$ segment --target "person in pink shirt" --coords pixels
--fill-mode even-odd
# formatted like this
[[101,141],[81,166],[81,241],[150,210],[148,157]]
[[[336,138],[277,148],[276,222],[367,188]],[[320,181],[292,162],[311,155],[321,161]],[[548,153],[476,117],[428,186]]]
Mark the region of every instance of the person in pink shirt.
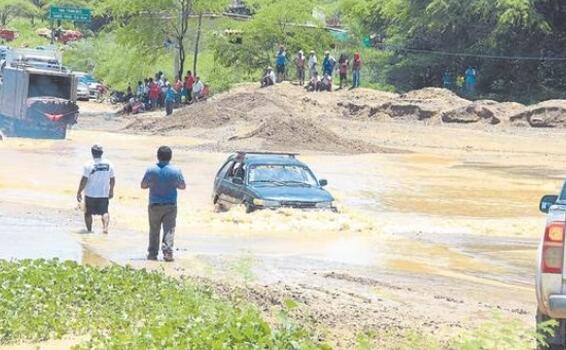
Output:
[[192,99],[192,93],[194,82],[194,76],[193,76],[191,71],[189,70],[186,75],[184,81],[184,87],[186,102],[188,103],[193,100]]

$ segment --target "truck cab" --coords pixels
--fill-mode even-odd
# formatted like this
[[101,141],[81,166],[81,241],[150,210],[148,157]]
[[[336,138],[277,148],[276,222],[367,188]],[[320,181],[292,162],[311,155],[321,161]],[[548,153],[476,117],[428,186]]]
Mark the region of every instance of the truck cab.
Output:
[[540,202],[539,210],[546,214],[546,222],[544,234],[539,244],[536,278],[537,314],[537,323],[545,322],[552,319],[558,322],[554,335],[546,337],[546,344],[540,344],[538,349],[564,349],[566,345],[566,278],[565,239],[566,215],[566,183],[559,195],[544,195]]
[[2,72],[2,83],[0,87],[0,129],[7,136],[61,139],[66,138],[66,131],[68,126],[76,123],[78,116],[78,107],[76,103],[78,79],[71,73],[57,65],[61,63],[56,56],[47,56],[44,60],[40,60],[43,64],[36,64],[40,56],[36,55],[25,56],[25,52],[18,56],[11,51]]

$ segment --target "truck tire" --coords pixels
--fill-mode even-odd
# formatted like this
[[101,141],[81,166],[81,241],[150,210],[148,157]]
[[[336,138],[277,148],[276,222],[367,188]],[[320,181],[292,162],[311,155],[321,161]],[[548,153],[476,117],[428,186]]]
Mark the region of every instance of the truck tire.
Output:
[[31,124],[26,121],[20,121],[15,124],[14,131],[14,136],[19,137],[23,137],[39,139],[66,139],[66,134],[67,126],[63,124],[46,127],[41,125],[37,125]]
[[[544,341],[546,344],[537,343],[537,350],[562,350],[566,349],[566,345],[564,341],[563,331],[565,320],[555,320],[559,323],[555,330],[555,334],[553,335],[544,334],[545,338]],[[536,320],[537,326],[542,323],[549,321],[551,318],[543,314],[538,310],[537,311]]]

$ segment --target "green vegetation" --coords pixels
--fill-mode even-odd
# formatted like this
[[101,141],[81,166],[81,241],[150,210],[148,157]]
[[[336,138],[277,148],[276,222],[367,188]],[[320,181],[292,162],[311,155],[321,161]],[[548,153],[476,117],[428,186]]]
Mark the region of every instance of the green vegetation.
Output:
[[519,320],[507,318],[499,314],[495,313],[490,321],[483,323],[477,327],[459,334],[453,338],[442,342],[431,335],[410,329],[402,330],[385,330],[374,333],[363,334],[358,337],[357,350],[364,350],[374,348],[392,350],[439,350],[443,349],[458,350],[533,350],[537,341],[544,345],[544,334],[552,334],[557,325],[557,321],[551,321],[541,324],[538,329],[527,327]]
[[[88,37],[84,42],[67,48],[66,58],[72,67],[81,70],[93,70],[97,77],[120,89],[158,70],[164,71],[171,78],[188,69],[196,70],[215,91],[222,91],[239,82],[257,80],[265,67],[273,64],[277,45],[285,45],[291,58],[300,48],[306,51],[315,50],[320,56],[324,50],[331,49],[336,57],[345,52],[351,59],[354,51],[361,51],[364,64],[361,80],[366,87],[402,91],[431,86],[442,86],[444,72],[450,71],[455,82],[461,82],[466,67],[474,66],[478,73],[477,98],[503,99],[532,102],[550,98],[566,98],[566,88],[566,8],[560,0],[509,0],[501,1],[469,0],[247,0],[246,4],[253,14],[251,20],[233,20],[221,15],[230,2],[226,0],[133,0],[59,0],[0,0],[0,22],[20,30],[20,37],[13,45],[47,45],[50,40],[37,37],[36,29],[50,26],[45,15],[50,4],[92,7],[96,18],[90,26],[78,26]],[[333,36],[325,28],[324,17],[342,22],[349,35]],[[73,28],[74,23],[62,22],[64,28]],[[292,63],[289,74],[294,75]]]
[[[268,324],[254,307],[236,295],[228,301],[188,281],[169,278],[161,273],[116,266],[101,268],[79,265],[73,262],[62,262],[55,260],[25,260],[14,262],[0,261],[0,344],[41,341],[60,338],[66,335],[86,335],[89,339],[75,348],[80,349],[102,348],[125,349],[319,349],[330,349],[329,345],[318,345],[310,340],[308,332],[292,320],[288,313],[300,306],[295,300],[284,300],[282,310],[275,315],[276,325]],[[491,321],[458,335],[454,339],[441,342],[431,335],[411,330],[383,330],[358,336],[357,349],[434,350],[446,349],[463,350],[531,350],[536,341],[545,339],[542,335],[551,333],[556,325],[554,321],[546,322],[536,331],[519,321],[495,315]],[[238,265],[237,270],[248,271],[252,258],[246,258]]]
[[[447,69],[456,75],[461,75],[469,64],[478,70],[478,92],[482,97],[517,100],[527,102],[548,98],[566,97],[566,61],[529,60],[524,57],[566,57],[566,9],[560,0],[516,0],[496,1],[474,0],[465,1],[457,0],[342,0],[341,13],[359,42],[366,36],[382,37],[381,44],[377,39],[373,44],[385,54],[378,64],[381,74],[370,77],[374,81],[392,85],[403,91],[422,87],[429,84],[442,86],[442,73]],[[504,60],[479,56],[511,56]],[[426,51],[420,52],[407,51],[406,48]]]
[[40,341],[69,334],[91,336],[89,341],[76,348],[81,349],[102,348],[125,349],[267,349],[304,349],[329,348],[317,346],[309,340],[305,331],[287,319],[285,324],[273,327],[266,323],[254,308],[246,304],[232,304],[183,280],[168,278],[159,273],[154,273],[115,266],[101,269],[67,262],[40,260],[15,262],[0,261],[0,345],[24,341]]

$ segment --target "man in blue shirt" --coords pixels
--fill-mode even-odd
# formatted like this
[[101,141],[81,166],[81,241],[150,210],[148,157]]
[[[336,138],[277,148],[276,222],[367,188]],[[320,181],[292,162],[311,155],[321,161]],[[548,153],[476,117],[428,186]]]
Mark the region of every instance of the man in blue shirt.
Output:
[[171,83],[167,83],[167,89],[165,95],[165,101],[166,115],[168,116],[172,114],[173,112],[173,107],[176,101],[177,97],[177,93],[170,84]]
[[173,250],[177,211],[177,189],[184,190],[186,186],[184,178],[180,169],[169,164],[172,158],[172,149],[166,146],[161,146],[157,153],[158,163],[148,168],[141,183],[141,189],[149,189],[149,204],[148,211],[150,230],[149,235],[148,260],[157,260],[161,227],[163,225],[163,232],[162,245],[163,257],[166,262],[173,262]]
[[277,51],[276,60],[276,64],[277,82],[279,83],[283,81],[285,77],[287,60],[288,60],[286,52],[284,46],[280,46],[278,53]]
[[475,94],[475,89],[477,78],[477,72],[472,66],[468,66],[467,70],[465,72],[465,86],[466,94],[469,96],[474,96]]

